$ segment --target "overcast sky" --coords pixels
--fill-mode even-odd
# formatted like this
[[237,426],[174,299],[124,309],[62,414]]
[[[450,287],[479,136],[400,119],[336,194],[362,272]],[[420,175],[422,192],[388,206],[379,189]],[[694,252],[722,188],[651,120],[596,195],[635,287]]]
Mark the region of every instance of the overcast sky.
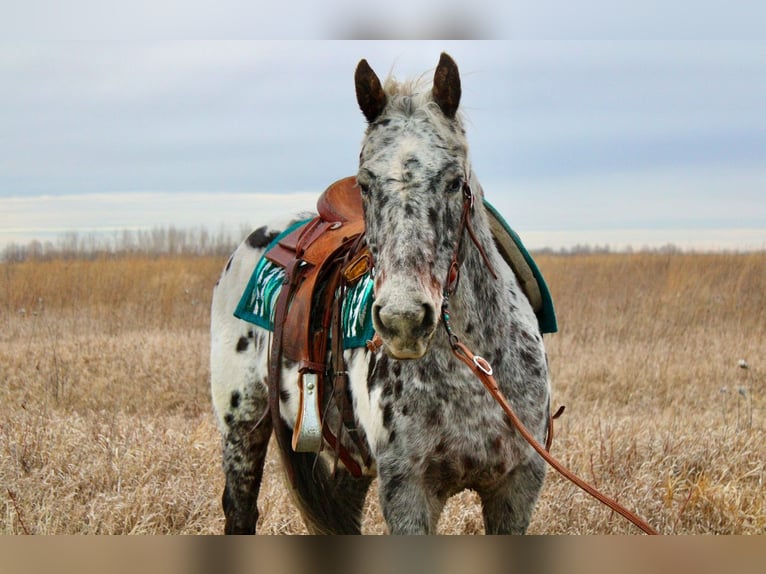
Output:
[[602,242],[639,246],[671,241],[684,245],[766,248],[766,44],[762,41],[678,40],[536,40],[522,39],[494,42],[92,41],[4,42],[0,52],[0,243],[50,237],[65,229],[91,230],[164,225],[190,226],[253,225],[284,209],[311,208],[314,196],[335,179],[354,173],[364,124],[354,97],[353,70],[364,56],[380,75],[413,76],[433,69],[442,50],[450,52],[460,67],[473,164],[489,198],[533,247]]

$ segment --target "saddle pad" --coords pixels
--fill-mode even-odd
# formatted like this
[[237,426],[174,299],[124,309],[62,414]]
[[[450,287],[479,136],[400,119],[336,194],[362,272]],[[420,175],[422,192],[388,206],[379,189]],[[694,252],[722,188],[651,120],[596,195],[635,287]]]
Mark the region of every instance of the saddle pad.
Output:
[[[284,269],[262,256],[258,262],[234,313],[236,317],[273,332],[276,302],[282,287],[285,274]],[[372,323],[373,275],[369,272],[351,287],[347,288],[342,309],[343,343],[345,349],[362,347],[375,336]],[[267,252],[283,238],[311,220],[306,220],[289,227],[269,244],[264,253]]]
[[520,237],[509,225],[496,209],[485,198],[484,202],[489,218],[491,230],[497,247],[501,255],[514,272],[535,313],[541,333],[554,333],[558,331],[557,320],[551,294],[544,278],[531,255],[523,244]]
[[[491,204],[484,200],[490,219],[493,236],[502,256],[513,270],[533,306],[542,333],[556,333],[557,322],[551,295],[545,281],[534,260],[523,244],[520,238]],[[234,313],[236,317],[272,331],[275,306],[284,278],[284,270],[262,256],[255,269]],[[343,307],[343,327],[344,349],[363,347],[374,335],[371,312],[373,300],[373,279],[371,271],[346,291]],[[272,241],[266,249],[267,251],[290,233],[311,220],[306,220],[297,223],[287,229]]]

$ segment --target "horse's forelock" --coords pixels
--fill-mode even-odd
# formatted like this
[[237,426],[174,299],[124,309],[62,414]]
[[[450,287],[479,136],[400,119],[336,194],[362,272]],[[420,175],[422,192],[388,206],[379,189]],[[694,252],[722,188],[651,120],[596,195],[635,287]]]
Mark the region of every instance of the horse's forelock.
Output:
[[444,116],[439,107],[432,97],[432,84],[429,80],[429,73],[423,73],[418,77],[400,82],[393,75],[389,75],[382,86],[389,102],[380,118],[393,115],[413,116],[423,114],[433,123],[447,127],[456,124],[460,128],[458,132],[463,132],[463,118],[462,113],[458,112],[453,120]]

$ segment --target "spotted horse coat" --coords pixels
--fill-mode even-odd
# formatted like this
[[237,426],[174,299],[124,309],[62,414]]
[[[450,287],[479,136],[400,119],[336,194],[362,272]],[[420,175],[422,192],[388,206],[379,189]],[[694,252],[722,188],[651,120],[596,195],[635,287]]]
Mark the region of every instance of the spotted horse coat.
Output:
[[[359,533],[361,511],[372,478],[378,476],[381,509],[391,534],[433,533],[447,498],[467,488],[480,494],[486,533],[525,533],[545,476],[545,463],[511,427],[504,414],[471,371],[454,357],[440,319],[453,254],[460,262],[458,283],[449,299],[450,325],[462,342],[489,361],[503,393],[538,440],[544,441],[549,411],[550,382],[542,337],[534,314],[515,277],[494,246],[482,200],[483,192],[470,163],[463,123],[458,109],[461,93],[459,70],[449,55],[442,55],[430,90],[422,90],[414,83],[381,82],[364,59],[357,68],[355,78],[357,101],[368,123],[360,154],[357,180],[363,199],[367,242],[375,264],[373,324],[383,343],[379,350],[347,349],[345,355],[356,422],[363,431],[374,459],[361,477],[353,477],[342,465],[332,477],[329,448],[319,454],[287,452],[296,474],[292,494],[311,533]],[[211,381],[213,402],[223,439],[225,533],[254,533],[258,517],[257,500],[272,426],[267,399],[269,332],[233,317],[233,311],[263,250],[284,226],[264,226],[253,232],[233,253],[214,291],[211,324]],[[280,413],[289,429],[295,424],[298,409],[297,366],[285,360],[281,368]],[[484,261],[476,243],[458,238],[465,186],[470,186],[476,200],[469,214],[472,230],[488,261]],[[495,279],[488,270],[488,264],[498,273]]]

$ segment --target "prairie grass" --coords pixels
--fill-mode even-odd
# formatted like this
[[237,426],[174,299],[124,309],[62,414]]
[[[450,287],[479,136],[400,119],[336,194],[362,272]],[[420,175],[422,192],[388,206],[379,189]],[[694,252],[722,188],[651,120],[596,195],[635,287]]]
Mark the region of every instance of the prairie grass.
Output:
[[[5,534],[156,534],[219,533],[223,527],[219,441],[208,397],[209,295],[226,258],[185,256],[163,257],[128,256],[93,260],[41,261],[0,264],[0,533]],[[766,458],[766,254],[654,254],[642,253],[537,257],[556,302],[561,332],[546,337],[554,387],[554,405],[565,404],[568,410],[557,422],[553,453],[576,472],[640,514],[663,533],[766,533],[766,497],[763,493]],[[530,529],[534,533],[635,533],[629,524],[550,471]],[[306,532],[290,502],[273,451],[269,456],[260,500],[262,533]],[[484,531],[477,496],[467,491],[450,500],[438,528],[441,533],[475,534]],[[363,530],[370,533],[386,532],[373,488],[366,507]]]

